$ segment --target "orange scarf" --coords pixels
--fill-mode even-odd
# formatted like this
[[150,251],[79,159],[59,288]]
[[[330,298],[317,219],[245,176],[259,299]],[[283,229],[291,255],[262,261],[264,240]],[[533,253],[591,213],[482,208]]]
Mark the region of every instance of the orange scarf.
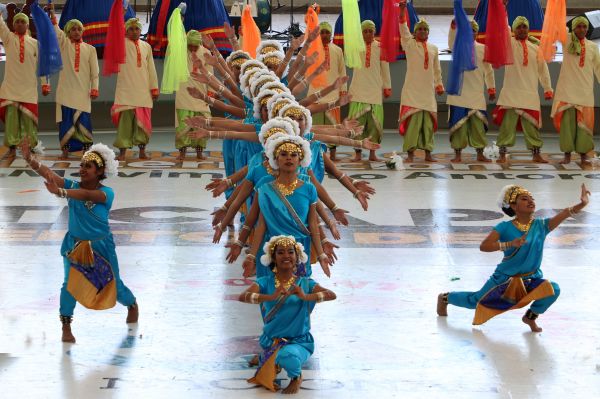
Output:
[[19,35],[19,44],[20,50],[19,57],[20,63],[24,63],[25,53],[24,35]]
[[139,40],[135,40],[134,43],[136,47],[137,57],[137,67],[140,68],[141,68],[142,64],[140,47],[139,46]]
[[583,68],[585,65],[585,58],[586,52],[585,39],[579,40],[580,42],[581,48],[580,57],[579,66]]
[[324,43],[325,61],[325,67],[328,72],[330,69],[330,56],[329,43],[325,44]]
[[428,51],[427,42],[425,41],[417,41],[420,42],[422,44],[424,51],[424,69],[427,70],[429,66],[429,55]]
[[523,50],[523,66],[528,66],[528,51],[527,40],[519,40],[520,44],[521,43]]

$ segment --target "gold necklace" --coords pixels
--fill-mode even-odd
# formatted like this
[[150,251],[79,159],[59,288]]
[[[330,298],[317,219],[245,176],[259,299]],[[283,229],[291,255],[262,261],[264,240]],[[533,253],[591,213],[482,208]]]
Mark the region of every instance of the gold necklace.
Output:
[[296,179],[288,185],[281,183],[278,181],[276,181],[276,185],[278,190],[285,196],[289,196],[290,195],[294,192],[298,185],[299,180],[297,179]]
[[[290,289],[290,287],[294,284],[295,280],[295,278],[293,275],[288,281],[283,284],[286,291]],[[281,283],[277,276],[275,276],[275,287],[278,288],[281,286]]]
[[515,218],[513,221],[514,224],[516,228],[522,232],[528,232],[534,219],[533,218],[529,220],[529,222],[525,224],[521,223]]

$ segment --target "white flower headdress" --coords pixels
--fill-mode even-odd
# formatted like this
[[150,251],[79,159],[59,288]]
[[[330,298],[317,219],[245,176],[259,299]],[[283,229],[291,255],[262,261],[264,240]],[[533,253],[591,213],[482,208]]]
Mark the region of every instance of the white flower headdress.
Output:
[[82,160],[88,158],[92,158],[94,153],[98,154],[102,158],[104,169],[105,167],[105,175],[109,176],[113,176],[117,175],[118,171],[119,163],[115,158],[115,152],[106,145],[101,143],[96,143],[89,148],[83,155]]
[[310,164],[312,155],[309,141],[299,136],[283,136],[271,140],[267,140],[265,147],[265,154],[268,158],[269,164],[274,171],[279,169],[276,158],[277,149],[282,145],[289,143],[293,144],[300,148],[302,152],[301,157],[300,166],[307,168]]
[[296,250],[297,258],[298,263],[305,263],[308,261],[308,257],[305,251],[303,244],[296,241],[295,237],[291,236],[280,235],[272,237],[268,242],[266,242],[263,248],[264,254],[260,259],[261,263],[265,266],[270,266],[274,261],[274,252],[277,246],[277,245],[294,246]]
[[260,90],[265,83],[272,82],[279,82],[279,78],[272,72],[260,71],[253,75],[249,80],[249,93],[251,94],[252,98],[258,95]]
[[257,57],[262,54],[267,53],[274,51],[284,52],[283,51],[283,47],[281,43],[275,40],[264,40],[258,45],[256,51]]
[[275,105],[281,101],[286,105],[290,103],[296,103],[296,99],[292,94],[288,92],[280,93],[272,97],[271,97],[267,103],[267,107],[269,116],[269,118],[277,117],[277,111],[280,109],[275,108]]
[[308,109],[301,105],[297,103],[292,103],[294,104],[289,104],[280,109],[278,116],[289,116],[285,114],[289,111],[297,110],[303,113],[305,120],[305,128],[302,134],[307,134],[311,132],[312,128],[312,117],[311,113]]
[[257,96],[253,98],[253,115],[256,120],[261,120],[261,102],[263,102],[265,98],[268,98],[273,96],[278,93],[272,90],[261,90]]
[[[296,121],[289,118],[276,117],[271,119],[262,125],[259,135],[259,141],[264,147],[266,141],[273,137],[274,139],[274,135],[278,133],[286,134],[290,136],[299,136],[299,127]],[[281,131],[283,129],[285,133]]]

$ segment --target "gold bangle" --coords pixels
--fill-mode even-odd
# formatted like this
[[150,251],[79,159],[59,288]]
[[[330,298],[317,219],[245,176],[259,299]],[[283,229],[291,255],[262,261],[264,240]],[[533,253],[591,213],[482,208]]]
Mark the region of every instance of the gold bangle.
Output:
[[243,224],[245,225],[241,228],[244,230],[251,231],[251,227],[247,225]]
[[324,301],[325,297],[325,293],[323,291],[316,293],[317,297],[317,298],[316,302],[319,303]]
[[259,302],[259,294],[255,293],[251,293],[250,298],[252,304],[258,304]]
[[247,253],[246,256],[247,260],[249,257],[249,259],[254,260],[256,259],[256,256],[251,253]]

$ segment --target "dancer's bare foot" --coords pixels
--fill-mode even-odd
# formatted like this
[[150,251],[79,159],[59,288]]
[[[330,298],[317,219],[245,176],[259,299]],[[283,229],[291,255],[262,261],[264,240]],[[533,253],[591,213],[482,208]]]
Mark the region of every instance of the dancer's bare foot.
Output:
[[362,153],[359,151],[355,151],[355,156],[349,161],[352,162],[358,162],[362,161]]
[[136,323],[138,322],[139,314],[139,307],[136,301],[133,305],[128,306],[128,312],[126,320],[126,323]]
[[437,308],[437,312],[438,316],[448,316],[447,309],[448,304],[447,299],[447,293],[443,293],[438,295]]
[[532,332],[542,332],[543,329],[537,325],[535,319],[531,319],[527,317],[527,314],[522,317],[522,319],[523,323],[527,324],[530,328]]
[[430,151],[425,151],[425,161],[428,162],[437,162],[437,161],[432,155]]
[[533,153],[532,157],[532,161],[536,163],[548,163],[548,161],[542,157],[540,153],[538,152],[534,153]]
[[139,159],[150,159],[150,158],[147,154],[145,150],[145,148],[139,148]]
[[8,152],[7,155],[8,158],[15,158],[16,156],[16,147],[10,147]]
[[564,153],[564,157],[563,160],[560,161],[559,164],[569,164],[571,161],[571,153]]
[[68,149],[64,148],[66,149],[62,149],[62,152],[60,156],[59,155],[59,160],[64,160],[68,159],[69,155],[69,153]]
[[259,362],[259,357],[258,355],[254,355],[248,362],[248,366],[250,367],[254,367],[258,366]]
[[373,150],[371,150],[369,156],[368,160],[372,162],[383,162],[383,160],[377,157],[376,152]]
[[408,151],[407,154],[406,162],[414,162],[414,150],[412,151]]
[[200,147],[196,149],[196,159],[201,160],[203,160],[207,158],[203,155],[203,151],[204,149]]
[[499,157],[496,161],[496,163],[498,163],[502,164],[507,163],[507,159],[506,154],[500,153]]
[[179,149],[179,154],[176,159],[177,160],[184,160],[186,155],[186,147]]
[[62,329],[62,342],[69,343],[75,343],[76,341],[75,337],[73,335],[71,330],[71,326],[68,324],[63,324]]
[[119,154],[116,159],[119,161],[125,161],[126,155],[126,153],[127,149],[119,149]]
[[586,154],[580,154],[581,164],[583,166],[587,166],[591,165],[591,161],[588,158]]
[[483,151],[484,150],[477,150],[477,156],[476,160],[479,162],[490,163],[492,162],[492,160],[484,156]]
[[287,387],[283,390],[282,389],[282,394],[294,394],[298,393],[299,390],[302,382],[302,376],[298,376],[300,377],[294,378],[292,379]]
[[449,161],[453,163],[458,163],[462,162],[461,151],[462,150],[455,150],[455,154],[454,158],[453,158]]

